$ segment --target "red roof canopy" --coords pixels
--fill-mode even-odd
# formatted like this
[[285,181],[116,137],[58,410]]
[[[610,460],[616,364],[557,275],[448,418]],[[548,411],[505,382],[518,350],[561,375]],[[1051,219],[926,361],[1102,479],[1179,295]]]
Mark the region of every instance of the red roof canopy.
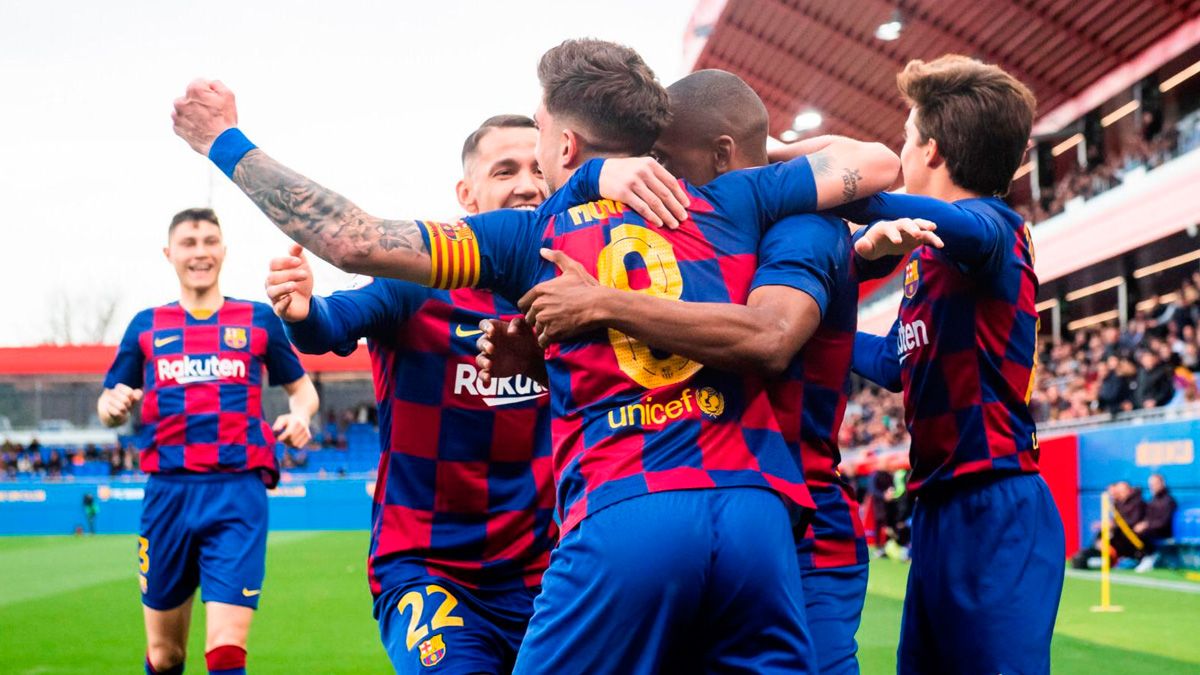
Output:
[[[114,345],[90,345],[68,346],[43,345],[30,347],[0,348],[0,376],[78,375],[103,376],[111,365],[118,348]],[[369,357],[366,348],[360,345],[350,356],[343,358],[331,354],[315,355],[299,354],[301,362],[308,373],[370,373]]]

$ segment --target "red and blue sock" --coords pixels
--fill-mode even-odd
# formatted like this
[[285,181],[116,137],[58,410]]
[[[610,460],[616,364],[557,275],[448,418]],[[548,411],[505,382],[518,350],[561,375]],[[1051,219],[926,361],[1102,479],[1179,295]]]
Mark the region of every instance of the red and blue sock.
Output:
[[205,656],[208,671],[210,675],[246,675],[246,650],[240,646],[230,645],[221,645],[207,652]]

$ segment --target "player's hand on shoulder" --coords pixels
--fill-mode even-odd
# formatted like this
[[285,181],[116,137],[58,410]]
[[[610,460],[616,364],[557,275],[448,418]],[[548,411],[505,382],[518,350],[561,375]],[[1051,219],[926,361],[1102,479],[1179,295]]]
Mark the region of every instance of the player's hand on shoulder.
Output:
[[289,413],[278,416],[272,428],[278,441],[292,448],[303,448],[310,442],[311,436],[308,419]]
[[266,293],[277,316],[288,322],[297,322],[306,319],[310,311],[313,288],[313,276],[311,267],[301,246],[293,244],[290,249],[288,256],[274,258],[270,261],[269,272],[265,282]]
[[113,427],[120,426],[127,421],[134,405],[143,398],[143,389],[135,389],[123,384],[117,384],[114,388],[104,390],[98,402],[97,408],[100,419],[107,426]]
[[855,243],[855,250],[858,255],[867,260],[875,260],[886,257],[907,255],[920,246],[927,245],[941,248],[944,242],[935,234],[936,226],[933,222],[923,219],[902,218],[902,219],[875,222]]
[[688,217],[686,209],[690,202],[686,192],[675,178],[661,164],[649,157],[609,158],[604,161],[599,178],[600,193],[604,198],[619,201],[631,208],[649,223],[675,229]]
[[537,360],[542,359],[542,350],[532,329],[522,316],[510,321],[487,319],[481,321],[479,326],[483,333],[478,339],[476,345],[479,351],[476,360],[483,386],[489,386],[493,378],[503,378],[531,372]]
[[595,327],[596,313],[601,293],[610,290],[605,288],[579,263],[561,251],[541,248],[542,257],[558,266],[561,274],[554,279],[540,283],[525,294],[518,302],[518,307],[522,310],[537,336],[539,345],[544,348],[550,344],[574,337]]
[[174,109],[172,116],[174,132],[182,138],[198,153],[207,156],[211,145],[219,135],[229,128],[236,127],[238,122],[234,94],[222,82],[197,79],[189,84],[184,95],[174,101]]

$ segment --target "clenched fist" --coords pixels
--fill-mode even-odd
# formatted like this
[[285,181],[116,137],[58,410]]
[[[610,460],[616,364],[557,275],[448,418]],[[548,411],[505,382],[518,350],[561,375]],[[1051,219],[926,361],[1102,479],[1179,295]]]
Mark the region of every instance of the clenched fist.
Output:
[[196,79],[189,84],[184,96],[175,100],[172,116],[175,133],[182,138],[198,153],[207,156],[210,148],[215,139],[226,130],[237,126],[237,112],[234,94],[219,81]]
[[143,389],[133,389],[123,384],[117,384],[114,388],[104,390],[98,401],[97,408],[98,415],[102,423],[109,427],[115,427],[120,426],[126,422],[134,405],[143,398]]

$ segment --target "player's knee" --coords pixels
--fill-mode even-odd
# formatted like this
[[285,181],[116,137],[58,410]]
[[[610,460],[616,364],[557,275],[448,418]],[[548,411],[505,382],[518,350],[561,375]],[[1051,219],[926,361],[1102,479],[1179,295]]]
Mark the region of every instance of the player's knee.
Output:
[[186,658],[185,646],[167,641],[150,642],[147,651],[147,658],[154,670],[160,672],[167,671],[178,666],[184,662]]

